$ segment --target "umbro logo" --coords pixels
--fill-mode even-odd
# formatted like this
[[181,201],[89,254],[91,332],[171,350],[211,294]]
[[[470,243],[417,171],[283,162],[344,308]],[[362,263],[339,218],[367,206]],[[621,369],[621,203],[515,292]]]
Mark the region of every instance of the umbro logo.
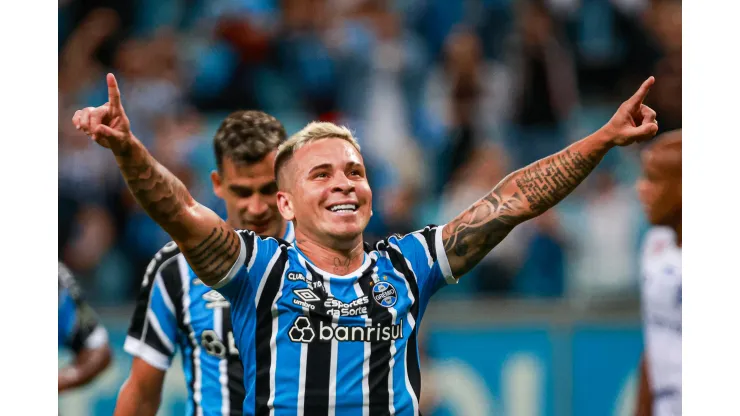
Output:
[[207,302],[205,306],[209,309],[220,308],[226,308],[230,307],[230,303],[217,291],[211,290],[203,295],[202,298]]
[[316,302],[321,300],[311,289],[306,288],[302,289],[296,289],[292,291],[303,301],[311,303]]

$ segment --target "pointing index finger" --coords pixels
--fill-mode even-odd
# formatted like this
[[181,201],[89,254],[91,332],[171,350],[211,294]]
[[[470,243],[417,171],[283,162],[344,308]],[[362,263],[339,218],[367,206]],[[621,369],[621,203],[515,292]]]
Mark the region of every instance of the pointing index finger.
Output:
[[651,88],[655,81],[655,77],[651,76],[646,80],[645,80],[635,94],[631,97],[629,101],[632,106],[637,108],[641,105],[648,94]]
[[118,110],[122,110],[121,100],[120,96],[120,92],[115,76],[111,73],[107,73],[108,96],[108,100],[110,104],[111,109]]

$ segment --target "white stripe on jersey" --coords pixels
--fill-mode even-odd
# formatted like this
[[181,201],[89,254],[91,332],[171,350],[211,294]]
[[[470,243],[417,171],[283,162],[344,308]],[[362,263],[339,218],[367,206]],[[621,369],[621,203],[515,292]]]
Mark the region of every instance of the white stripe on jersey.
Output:
[[200,348],[195,335],[191,322],[191,318],[189,309],[190,305],[190,280],[189,267],[185,258],[182,253],[172,258],[177,258],[182,284],[183,323],[188,330],[188,336],[193,348],[193,399],[195,403],[196,416],[203,416],[202,399],[202,378],[200,356]]
[[[331,344],[329,390],[328,394],[329,398],[328,412],[328,416],[334,416],[336,411],[336,384],[338,353],[338,342],[336,337],[332,337]],[[331,278],[326,275],[323,284],[328,297],[333,298],[333,294],[331,292]],[[335,331],[338,325],[339,316],[332,315],[332,330]]]
[[[269,274],[273,269],[276,262],[282,253],[281,249],[277,249],[268,264],[260,280],[259,286],[257,291],[255,295],[255,308],[259,303],[260,299],[266,283],[267,278]],[[290,262],[286,262],[286,268],[289,263]],[[280,289],[282,289],[282,281],[281,283]]]
[[[415,415],[419,414],[419,407],[418,400],[408,377],[409,368],[406,368],[405,375],[405,382],[407,390],[412,400],[412,404]],[[392,262],[390,262],[390,258],[386,250],[384,254],[391,264],[395,273],[402,278],[405,283],[409,299],[412,305],[414,304],[415,300],[410,288],[407,278],[403,273],[396,269]],[[415,320],[411,312],[411,308],[410,307],[406,318],[411,329],[410,335],[415,329]],[[408,268],[414,276],[413,277],[417,283],[418,288],[418,280],[412,267],[407,257],[403,256]],[[406,357],[408,350],[408,342],[405,349],[404,347],[404,362],[407,363]],[[400,253],[401,251],[399,247],[394,244],[389,245]]]
[[[168,350],[170,353],[174,353],[174,346],[168,337],[164,334],[160,324],[156,316],[151,308],[146,311],[147,321],[150,325],[149,326],[154,329],[154,331],[162,343]],[[146,339],[143,335],[141,339]]]
[[446,251],[444,247],[443,238],[443,230],[446,225],[437,226],[435,233],[435,249],[437,256],[437,262],[442,272],[444,277],[448,284],[457,284],[458,280],[453,274],[450,267],[449,262]]
[[[406,368],[405,375],[405,380],[406,388],[408,393],[412,399],[413,410],[415,415],[419,415],[419,409],[418,400],[409,379],[409,370],[410,369]],[[407,279],[404,279],[405,284],[407,293],[412,306],[416,301],[409,284]],[[407,314],[407,320],[411,328],[412,334],[415,327],[415,321],[410,311]],[[408,342],[405,349],[404,347],[404,363],[408,364],[407,355],[409,347]]]
[[162,267],[160,267],[155,278],[155,283],[159,288],[160,292],[162,295],[163,301],[168,310],[172,313],[173,316],[176,316],[175,309],[172,301],[170,298],[169,294],[166,289],[161,275],[161,271]]
[[[308,343],[301,343],[301,352],[299,376],[299,386],[297,402],[297,416],[304,416],[305,406],[305,393],[306,373],[307,355]],[[299,256],[298,258],[300,263],[306,271],[306,280],[309,282],[313,282],[313,277],[310,271],[305,266],[305,260]],[[301,306],[305,316],[308,313],[309,309],[305,306]]]
[[[390,352],[388,382],[389,404],[389,411],[391,415],[395,414],[394,399],[393,376],[393,372],[395,364],[395,355],[397,351],[395,344],[395,340],[391,339],[390,344]],[[392,325],[396,325],[398,311],[393,307],[387,307],[388,310],[392,317]],[[373,280],[378,282],[379,278],[377,265],[373,269]]]
[[[371,344],[370,342],[363,342],[364,354],[362,380],[363,404],[363,416],[369,416],[369,378],[370,366]],[[353,284],[356,294],[360,299],[364,294],[358,282]],[[368,313],[362,315],[365,319],[366,326],[372,327],[372,319],[368,319]]]
[[[428,246],[425,239],[423,238],[421,234],[417,233],[412,233],[412,234],[420,243],[424,249],[425,254],[428,262],[428,266],[431,268],[433,264],[433,260]],[[440,233],[440,230],[435,231]]]
[[[225,358],[221,358],[219,362],[219,381],[221,385],[222,403],[221,412],[223,416],[229,416],[230,410],[230,398],[228,384],[228,360]],[[223,308],[213,308],[213,327],[219,339],[226,340],[226,336],[223,332]],[[228,350],[224,352],[228,355]]]
[[[251,270],[257,257],[258,253],[258,248],[259,244],[256,241],[258,237],[256,235],[252,235],[253,244],[252,245],[252,253],[247,266],[247,272],[248,274]],[[243,242],[240,244],[244,244]],[[249,234],[246,235],[249,236]]]
[[[277,346],[276,344],[279,327],[278,322],[278,300],[281,299],[284,282],[289,268],[290,262],[286,260],[284,269],[281,275],[279,289],[275,297],[272,302],[271,311],[273,317],[272,322],[272,330],[270,342],[271,359],[270,370],[270,395],[267,405],[269,409],[270,416],[274,416],[275,412],[274,405],[276,386],[276,382],[275,378],[276,372]],[[277,259],[282,251],[278,249],[268,265],[260,286],[263,287],[266,279],[268,275],[267,271],[272,270]],[[255,304],[258,305],[258,299]]]

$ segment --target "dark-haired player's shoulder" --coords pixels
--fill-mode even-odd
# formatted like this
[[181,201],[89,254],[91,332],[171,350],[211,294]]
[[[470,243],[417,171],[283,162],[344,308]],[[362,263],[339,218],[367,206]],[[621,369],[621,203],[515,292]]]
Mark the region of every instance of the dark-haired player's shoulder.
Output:
[[[167,369],[175,352],[174,347],[176,339],[175,329],[181,316],[180,310],[182,306],[181,297],[185,286],[182,279],[189,279],[189,270],[184,260],[178,261],[182,256],[180,250],[174,242],[170,242],[157,252],[148,265],[143,277],[136,301],[136,306],[132,317],[124,346],[124,350],[132,355],[143,359],[152,366],[161,370]],[[151,325],[154,320],[162,331],[145,331],[146,327]]]
[[179,248],[172,240],[166,244],[156,253],[148,264],[142,280],[141,287],[137,304],[143,302],[147,302],[155,280],[159,276],[166,287],[173,286],[180,286],[181,274],[184,270],[182,268],[184,263],[178,262],[178,257],[183,257]]

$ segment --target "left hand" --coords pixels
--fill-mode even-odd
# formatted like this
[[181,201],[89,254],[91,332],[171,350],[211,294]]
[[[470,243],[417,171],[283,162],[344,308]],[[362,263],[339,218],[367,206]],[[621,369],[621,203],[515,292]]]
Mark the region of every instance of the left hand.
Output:
[[651,76],[645,81],[634,95],[622,104],[614,115],[606,125],[601,129],[609,135],[611,144],[618,146],[624,146],[645,141],[654,137],[658,130],[658,124],[656,118],[656,112],[642,103],[656,80]]

